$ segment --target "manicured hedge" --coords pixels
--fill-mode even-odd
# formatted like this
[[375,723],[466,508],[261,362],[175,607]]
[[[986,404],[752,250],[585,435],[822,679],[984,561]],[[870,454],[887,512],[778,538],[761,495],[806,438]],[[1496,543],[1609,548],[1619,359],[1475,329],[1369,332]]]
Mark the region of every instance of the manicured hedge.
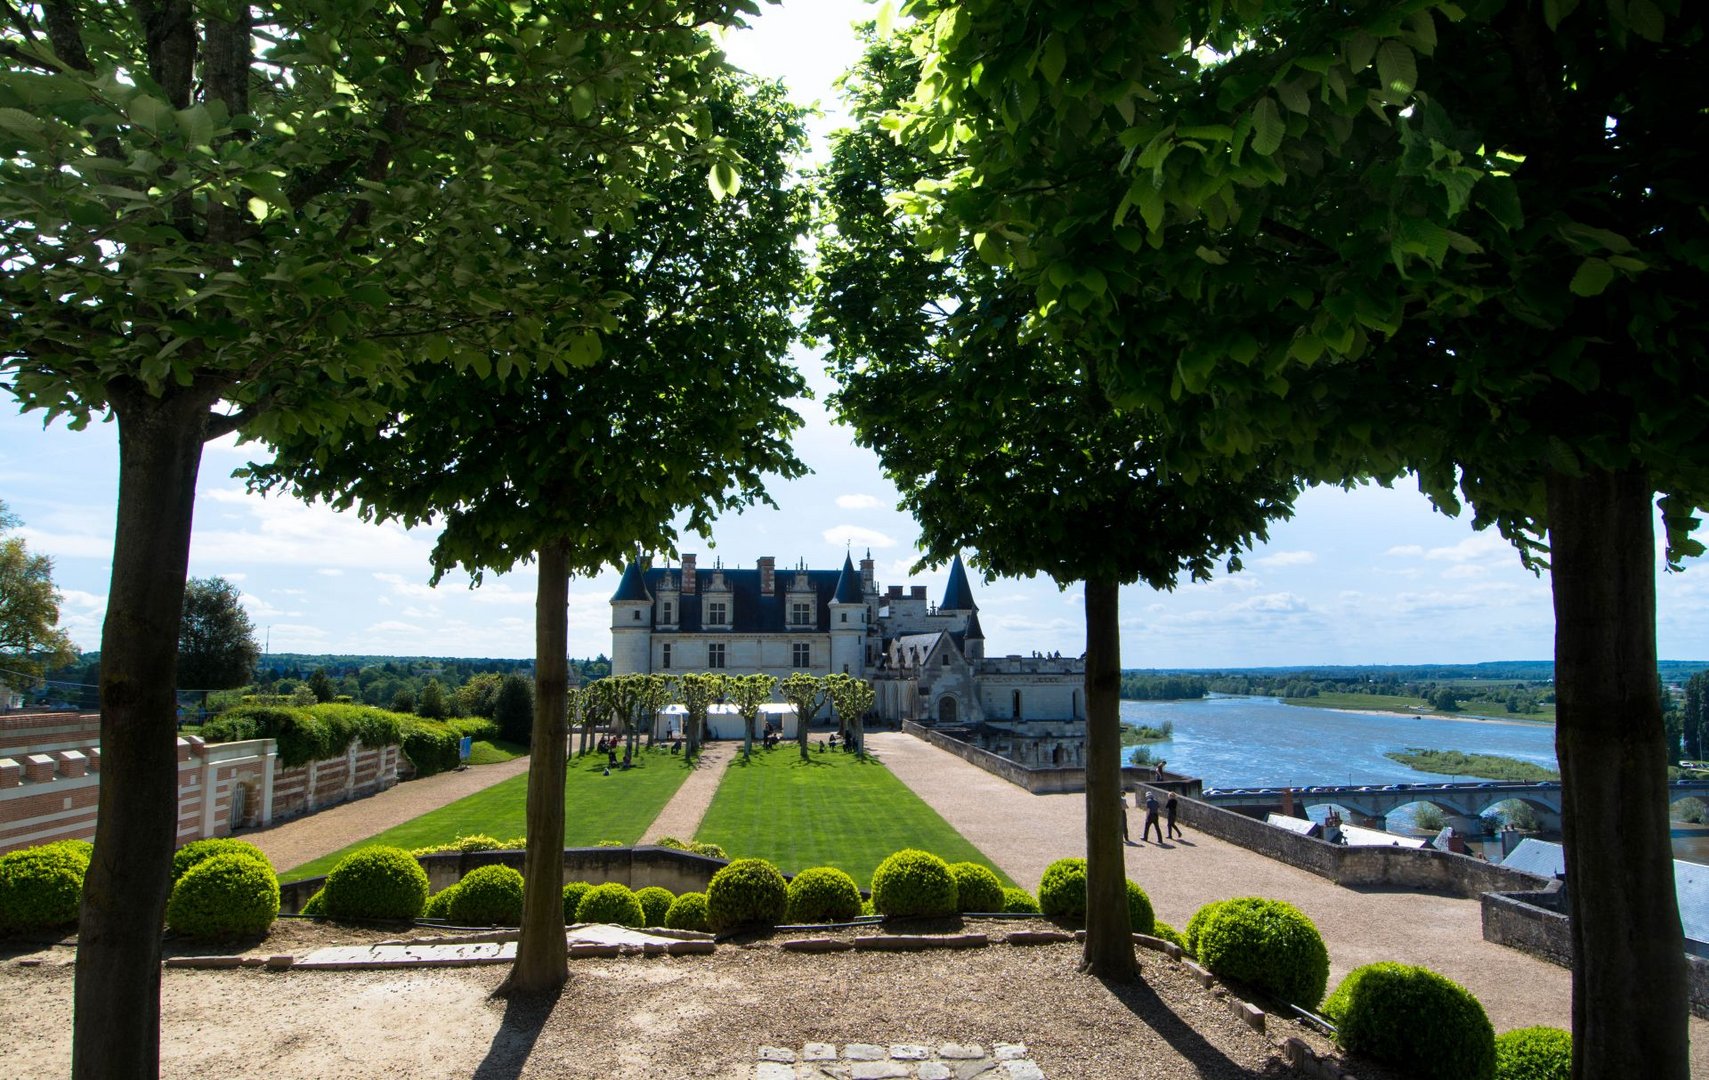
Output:
[[635,891],[636,898],[641,906],[644,917],[643,926],[662,926],[664,918],[675,898],[669,890],[658,886],[648,886]]
[[63,841],[12,852],[0,857],[0,932],[54,928],[73,925],[78,921],[82,887],[89,863],[89,845],[82,841]]
[[257,935],[265,933],[279,913],[280,892],[277,878],[268,862],[240,852],[213,855],[193,865],[172,888],[166,911],[166,923],[175,932],[198,938]]
[[903,917],[938,917],[955,914],[958,910],[956,880],[946,862],[938,856],[916,849],[903,849],[885,858],[873,873],[871,893],[874,907],[881,915]]
[[583,881],[565,883],[563,890],[563,899],[564,917],[567,924],[576,922],[579,905],[582,899],[593,887],[590,883]]
[[1027,890],[1017,887],[1006,887],[1003,891],[1003,902],[1002,911],[1012,913],[1040,913],[1040,908],[1038,901]]
[[409,852],[395,847],[375,845],[359,849],[344,857],[328,876],[325,885],[327,914],[334,918],[371,919],[413,919],[420,915],[427,900],[429,885],[425,871]]
[[1216,902],[1213,909],[1202,921],[1195,914],[1194,949],[1199,962],[1216,974],[1251,985],[1293,1004],[1312,1010],[1321,1001],[1328,980],[1329,960],[1326,946],[1312,921],[1292,904],[1258,897],[1246,897]]
[[708,919],[712,930],[719,933],[747,926],[773,927],[785,918],[787,907],[787,884],[781,873],[773,864],[761,859],[735,859],[712,877],[707,889]]
[[201,862],[216,855],[236,853],[248,855],[272,866],[263,851],[253,843],[229,837],[218,837],[192,841],[177,850],[173,857],[172,881],[177,882],[191,868]]
[[850,875],[835,867],[816,867],[801,871],[788,883],[786,921],[797,924],[810,923],[845,922],[857,916],[861,908],[861,897],[858,886]]
[[501,865],[488,865],[474,869],[463,877],[449,906],[449,917],[455,923],[466,926],[520,926],[523,904],[524,880],[520,872],[510,867]]
[[425,919],[431,919],[449,921],[451,905],[455,898],[458,885],[452,884],[446,888],[430,895],[424,906],[421,917]]
[[446,724],[412,717],[404,729],[401,738],[401,749],[414,767],[418,775],[424,777],[455,769],[460,763],[460,733]]
[[949,866],[957,888],[957,907],[960,912],[987,913],[1004,911],[1004,897],[1003,886],[995,874],[987,866],[972,862],[958,862]]
[[1556,1027],[1534,1026],[1510,1031],[1495,1037],[1496,1080],[1571,1080],[1572,1037],[1570,1033]]
[[1042,876],[1038,893],[1038,900],[1041,911],[1048,916],[1083,922],[1086,914],[1087,900],[1085,858],[1061,858],[1049,865]]
[[637,928],[647,925],[645,912],[636,894],[625,885],[613,881],[591,887],[583,896],[577,910],[576,921],[583,923],[602,923]]
[[274,738],[277,742],[280,765],[291,768],[342,755],[355,740],[371,748],[399,743],[405,729],[413,723],[421,723],[416,718],[368,706],[334,702],[305,706],[242,704],[223,713],[202,726],[202,736],[210,742],[226,742],[257,738]]
[[1469,991],[1428,968],[1383,961],[1352,970],[1323,1005],[1322,1012],[1336,1024],[1336,1040],[1342,1047],[1403,1069],[1428,1080],[1492,1080],[1496,1075],[1497,1048],[1493,1028],[1481,1004]]
[[678,895],[666,914],[664,924],[665,928],[703,932],[710,932],[706,894],[697,892],[690,892]]

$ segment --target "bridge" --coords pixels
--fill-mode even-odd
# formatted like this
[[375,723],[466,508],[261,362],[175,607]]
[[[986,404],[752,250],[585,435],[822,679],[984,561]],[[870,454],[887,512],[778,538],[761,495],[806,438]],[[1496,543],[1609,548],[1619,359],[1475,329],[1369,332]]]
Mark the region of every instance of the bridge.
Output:
[[[1560,829],[1561,782],[1490,782],[1462,783],[1410,783],[1379,785],[1203,789],[1203,801],[1258,817],[1271,812],[1302,815],[1309,806],[1332,805],[1341,809],[1350,823],[1378,827],[1390,812],[1414,803],[1435,804],[1455,827],[1470,830],[1479,817],[1499,803],[1515,799],[1530,806],[1545,829]],[[1683,780],[1669,783],[1670,804],[1691,796],[1709,801],[1709,780]]]

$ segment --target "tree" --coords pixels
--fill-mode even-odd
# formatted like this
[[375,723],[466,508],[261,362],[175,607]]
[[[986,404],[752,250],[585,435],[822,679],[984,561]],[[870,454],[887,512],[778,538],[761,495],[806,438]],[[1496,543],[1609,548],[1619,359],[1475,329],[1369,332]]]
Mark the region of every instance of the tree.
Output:
[[686,673],[677,679],[677,687],[686,710],[685,727],[688,757],[692,758],[699,753],[710,705],[727,692],[727,688],[738,682],[737,678],[715,673]]
[[728,693],[744,722],[744,759],[751,759],[751,751],[761,707],[770,700],[778,684],[777,677],[762,673],[752,673],[743,676],[728,677],[725,683]]
[[[502,729],[506,726],[498,717],[498,701],[503,683],[510,675],[493,672],[484,672],[472,676],[454,692],[465,715],[485,717],[497,721]],[[531,700],[518,730],[525,738],[528,725],[531,721],[532,708]],[[514,741],[525,741],[510,734],[503,734],[504,738]]]
[[1702,761],[1709,753],[1709,671],[1700,671],[1695,673],[1686,681],[1682,719],[1686,758],[1695,761]]
[[328,673],[324,667],[317,667],[308,679],[307,684],[317,702],[331,702],[336,696],[336,690]]
[[[254,480],[413,524],[443,524],[433,555],[434,581],[458,564],[477,578],[538,558],[535,727],[531,753],[524,929],[507,988],[546,990],[568,978],[562,930],[561,852],[567,575],[635,561],[635,550],[671,550],[678,536],[672,521],[686,513],[687,529],[705,535],[715,514],[764,499],[766,474],[798,475],[804,470],[786,443],[800,419],[785,403],[806,388],[784,357],[795,333],[789,317],[805,273],[799,242],[808,224],[808,194],[791,181],[790,158],[804,140],[799,114],[777,87],[725,73],[702,83],[708,134],[743,165],[739,176],[717,164],[709,185],[704,161],[661,161],[635,180],[651,197],[618,227],[599,231],[586,265],[606,287],[634,298],[612,309],[603,351],[595,363],[551,366],[497,354],[487,370],[442,373],[405,387],[375,385],[372,399],[384,417],[376,430],[275,437],[276,461],[252,469]],[[663,682],[614,679],[617,708],[635,749],[635,733],[662,705]],[[520,230],[515,242],[545,266],[556,257],[547,236]]]
[[1288,512],[1293,483],[1262,473],[1225,479],[1212,470],[1189,486],[1169,462],[1176,445],[1145,412],[1110,405],[1096,364],[1071,341],[1033,340],[1024,328],[1033,298],[1009,276],[983,264],[976,243],[945,233],[936,251],[915,246],[897,201],[956,166],[925,140],[893,140],[884,128],[888,113],[910,97],[920,68],[903,43],[876,42],[847,84],[860,126],[837,141],[827,182],[838,236],[826,245],[814,325],[831,340],[831,362],[841,386],[832,400],[861,443],[873,448],[920,525],[925,558],[947,561],[969,547],[974,563],[992,575],[1048,575],[1061,586],[1085,583],[1088,913],[1082,969],[1104,978],[1130,979],[1137,971],[1131,940],[1119,822],[1120,767],[1118,587],[1139,580],[1166,590],[1181,576],[1207,578],[1219,561],[1262,537],[1267,519]]
[[[752,0],[555,0],[449,7],[441,0],[404,0],[381,8],[294,0],[268,6],[262,26],[248,5],[91,2],[13,6],[0,33],[0,348],[0,377],[23,404],[82,426],[103,412],[119,421],[120,479],[113,575],[103,639],[100,823],[84,892],[75,989],[74,1077],[152,1076],[158,1071],[159,937],[175,829],[174,670],[196,480],[204,442],[235,430],[266,438],[378,417],[362,388],[423,369],[585,364],[595,358],[618,296],[583,264],[598,245],[585,241],[626,223],[642,193],[634,181],[658,159],[685,162],[705,125],[700,81],[721,62],[697,25],[733,22]],[[514,242],[517,231],[541,231],[563,241],[546,274]],[[711,145],[720,178],[731,164]]]
[[442,684],[434,677],[427,680],[417,697],[416,708],[417,714],[426,719],[442,719],[448,714],[446,698]]
[[489,715],[499,727],[501,737],[511,742],[524,744],[529,741],[534,715],[534,687],[532,681],[519,674],[512,673],[502,677],[492,704]]
[[222,577],[189,580],[186,585],[177,656],[179,686],[194,690],[217,690],[243,686],[252,681],[261,652],[251,619],[241,603],[241,594],[235,584]]
[[797,718],[797,739],[801,760],[809,760],[808,735],[810,725],[829,698],[828,689],[825,678],[802,672],[794,672],[778,684],[778,689],[782,696],[793,708]]
[[858,756],[863,759],[865,750],[862,726],[863,719],[875,702],[876,692],[869,682],[843,673],[835,673],[829,676],[829,692],[835,709],[846,726],[846,737],[852,740]]
[[30,554],[21,537],[3,535],[20,524],[0,500],[0,669],[0,682],[20,676],[33,679],[49,668],[74,663],[78,653],[67,635],[56,627],[59,619],[59,595],[52,582],[52,560],[47,556]]
[[1695,399],[1705,375],[1704,116],[1675,80],[1706,61],[1703,5],[1599,3],[1374,4],[1351,8],[1288,2],[1099,9],[1053,0],[1017,12],[985,4],[912,0],[903,10],[931,23],[919,95],[891,123],[903,137],[940,147],[958,168],[909,196],[937,233],[971,236],[981,255],[1032,292],[1028,333],[1078,343],[1105,370],[1111,404],[1144,406],[1181,437],[1183,470],[1277,453],[1306,480],[1390,479],[1410,469],[1440,509],[1473,505],[1475,526],[1495,526],[1538,568],[1545,543],[1556,604],[1557,750],[1562,766],[1568,892],[1574,897],[1574,1075],[1687,1075],[1685,968],[1667,837],[1664,732],[1655,688],[1653,503],[1661,503],[1671,565],[1703,549],[1690,535],[1709,488],[1709,444]]

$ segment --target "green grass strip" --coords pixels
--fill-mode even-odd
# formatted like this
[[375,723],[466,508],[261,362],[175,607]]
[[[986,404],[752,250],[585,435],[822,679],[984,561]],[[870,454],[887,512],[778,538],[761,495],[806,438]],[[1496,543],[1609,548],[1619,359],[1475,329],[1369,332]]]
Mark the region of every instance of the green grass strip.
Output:
[[[606,839],[635,844],[690,773],[684,759],[661,748],[640,753],[633,768],[602,775],[606,759],[595,754],[570,761],[566,779],[566,847],[587,847]],[[451,842],[459,837],[482,834],[505,840],[525,835],[527,778],[525,774],[506,780],[361,841],[281,874],[282,882],[326,874],[345,854],[368,844],[385,844],[410,849]]]
[[935,853],[949,862],[974,861],[990,867],[1005,885],[1012,884],[1002,871],[874,757],[862,761],[845,751],[813,751],[805,764],[793,742],[768,751],[757,748],[751,761],[745,762],[738,750],[694,839],[721,845],[734,857],[759,857],[771,861],[788,874],[816,866],[838,866],[866,889],[879,862],[898,849],[913,847]]

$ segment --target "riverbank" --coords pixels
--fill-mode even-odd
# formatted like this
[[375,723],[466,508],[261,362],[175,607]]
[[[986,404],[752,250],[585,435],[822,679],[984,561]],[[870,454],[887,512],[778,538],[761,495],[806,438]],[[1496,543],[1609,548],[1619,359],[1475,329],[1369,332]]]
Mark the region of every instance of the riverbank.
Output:
[[1433,709],[1404,710],[1375,708],[1348,704],[1326,703],[1313,698],[1294,698],[1272,699],[1291,707],[1326,709],[1382,717],[1401,717],[1433,719],[1471,723],[1510,724],[1543,728],[1554,728],[1554,721],[1550,719],[1528,717],[1523,715],[1507,715],[1499,717],[1461,712],[1444,712]]

